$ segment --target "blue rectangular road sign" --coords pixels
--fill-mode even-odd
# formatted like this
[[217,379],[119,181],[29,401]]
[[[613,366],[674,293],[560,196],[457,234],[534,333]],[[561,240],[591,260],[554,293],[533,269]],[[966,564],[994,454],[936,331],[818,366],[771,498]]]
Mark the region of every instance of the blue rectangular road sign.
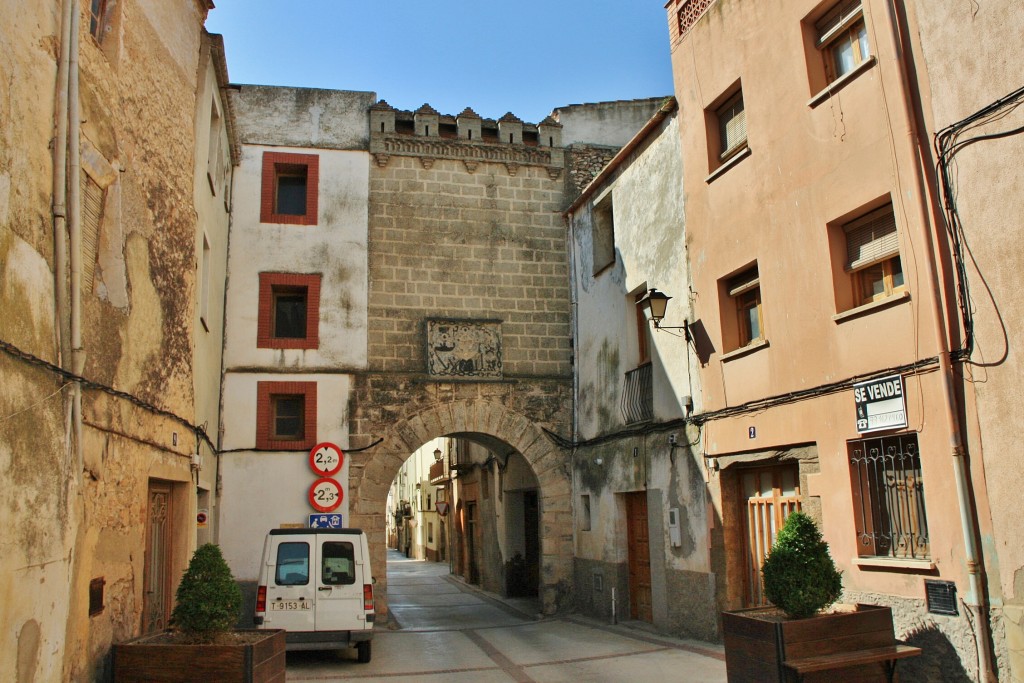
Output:
[[309,515],[309,528],[316,529],[336,529],[343,528],[342,515],[335,513],[318,513]]

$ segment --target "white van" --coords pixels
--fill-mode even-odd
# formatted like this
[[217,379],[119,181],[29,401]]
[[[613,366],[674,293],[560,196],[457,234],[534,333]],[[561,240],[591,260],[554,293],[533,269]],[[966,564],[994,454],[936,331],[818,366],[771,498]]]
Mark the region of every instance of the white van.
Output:
[[370,662],[374,621],[373,584],[367,538],[360,529],[298,529],[272,529],[266,537],[261,563],[254,621],[258,629],[287,629],[286,650],[313,650],[356,647],[360,663]]

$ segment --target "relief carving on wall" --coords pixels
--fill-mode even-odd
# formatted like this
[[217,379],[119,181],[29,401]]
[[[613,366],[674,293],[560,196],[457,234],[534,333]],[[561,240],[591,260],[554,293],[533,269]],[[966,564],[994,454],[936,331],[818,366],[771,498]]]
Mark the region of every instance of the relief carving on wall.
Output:
[[433,377],[440,377],[474,379],[500,379],[502,375],[501,342],[500,321],[448,320],[427,320],[427,373]]

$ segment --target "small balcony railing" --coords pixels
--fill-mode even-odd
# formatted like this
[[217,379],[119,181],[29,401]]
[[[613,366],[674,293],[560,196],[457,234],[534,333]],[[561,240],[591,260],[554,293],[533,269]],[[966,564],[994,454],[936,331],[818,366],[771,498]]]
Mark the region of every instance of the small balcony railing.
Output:
[[623,388],[621,408],[626,425],[653,419],[653,380],[652,365],[648,363],[626,373]]
[[429,484],[437,484],[442,483],[448,480],[444,459],[433,463],[429,469]]

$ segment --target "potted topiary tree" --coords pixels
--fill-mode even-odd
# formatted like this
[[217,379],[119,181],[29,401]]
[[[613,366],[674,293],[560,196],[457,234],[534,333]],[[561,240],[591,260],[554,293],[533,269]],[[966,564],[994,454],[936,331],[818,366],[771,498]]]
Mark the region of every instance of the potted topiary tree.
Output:
[[[835,655],[836,662],[849,659],[843,652],[863,652],[896,643],[890,607],[870,605],[845,605],[832,608],[842,593],[841,573],[836,569],[827,546],[814,522],[805,513],[793,512],[788,517],[762,567],[765,595],[775,606],[723,612],[722,619],[728,679],[730,683],[745,681],[787,681],[786,663],[814,656]],[[887,680],[886,661],[874,661],[854,666],[837,667],[839,680]],[[818,673],[822,680],[837,680],[837,670]]]
[[259,683],[285,680],[285,630],[237,630],[233,628],[238,620],[243,596],[217,545],[207,543],[196,550],[178,588],[169,630],[115,645],[113,649],[114,683],[153,681],[231,681]]

